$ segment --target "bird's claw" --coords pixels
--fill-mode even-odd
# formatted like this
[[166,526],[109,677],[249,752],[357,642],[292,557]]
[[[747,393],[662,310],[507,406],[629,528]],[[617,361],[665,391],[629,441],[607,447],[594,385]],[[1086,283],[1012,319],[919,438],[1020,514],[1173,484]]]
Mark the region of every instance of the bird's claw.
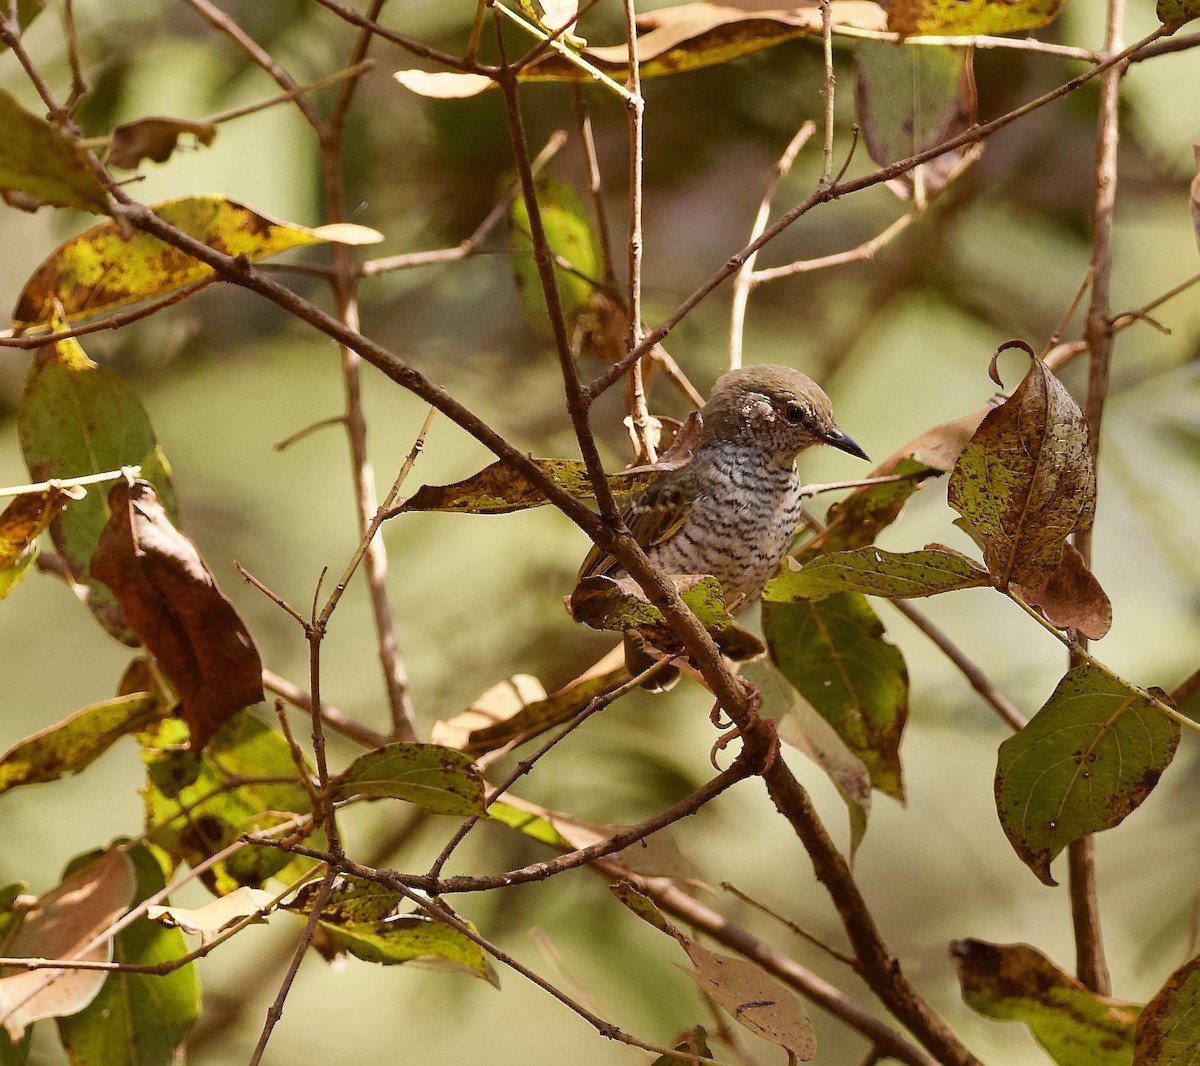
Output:
[[768,748],[763,757],[760,773],[764,773],[772,767],[779,750],[779,738],[773,719],[760,717],[763,704],[762,694],[758,686],[744,678],[738,679],[746,696],[747,721],[745,728],[737,726],[726,716],[720,703],[715,703],[709,718],[715,727],[725,730],[710,749],[710,763],[715,769],[721,770],[716,761],[717,753],[723,750],[736,739],[741,739],[745,730],[758,725],[764,726],[769,738]]

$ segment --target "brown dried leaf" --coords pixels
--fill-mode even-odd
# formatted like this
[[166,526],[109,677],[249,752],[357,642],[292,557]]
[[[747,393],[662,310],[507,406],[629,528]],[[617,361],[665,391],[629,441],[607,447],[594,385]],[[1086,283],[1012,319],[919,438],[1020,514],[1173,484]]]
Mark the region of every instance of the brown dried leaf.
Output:
[[110,519],[103,531],[91,565],[92,573],[111,588],[129,621],[180,695],[182,717],[189,725],[191,749],[200,750],[227,719],[244,707],[262,701],[261,660],[250,636],[229,601],[224,597],[194,543],[172,525],[151,484],[138,480],[131,485],[120,483],[109,492]]
[[393,77],[398,83],[416,94],[429,98],[440,99],[461,99],[478,95],[496,83],[485,75],[457,71],[430,72],[417,69],[406,69],[394,72]]
[[132,122],[119,125],[110,134],[107,161],[108,165],[124,169],[136,169],[144,158],[159,164],[167,161],[176,149],[179,137],[184,134],[191,134],[202,147],[211,145],[217,133],[216,125],[208,122],[166,117],[148,117]]
[[1014,589],[1030,605],[1040,608],[1045,617],[1059,629],[1074,629],[1093,640],[1099,640],[1108,633],[1112,623],[1112,604],[1093,573],[1087,568],[1081,555],[1072,545],[1067,544],[1060,564],[1043,586],[1034,589],[1015,584]]
[[531,704],[546,700],[546,693],[541,683],[534,675],[518,674],[501,681],[486,690],[463,711],[448,720],[440,720],[434,724],[430,740],[435,744],[459,750],[467,750],[474,733],[506,722]]

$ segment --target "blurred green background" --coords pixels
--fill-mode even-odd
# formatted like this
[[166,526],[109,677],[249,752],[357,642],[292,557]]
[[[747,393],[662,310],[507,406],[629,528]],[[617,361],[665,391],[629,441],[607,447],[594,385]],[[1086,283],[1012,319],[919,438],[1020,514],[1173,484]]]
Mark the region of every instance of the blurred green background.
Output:
[[[843,427],[878,459],[934,424],[978,408],[993,391],[985,370],[997,344],[1016,336],[1042,347],[1087,272],[1096,89],[1092,85],[992,137],[981,159],[917,224],[871,261],[762,286],[750,300],[745,357],[800,366],[827,385]],[[89,354],[136,382],[173,469],[185,526],[252,630],[269,668],[302,684],[308,648],[294,623],[236,576],[235,560],[304,611],[323,567],[340,572],[356,543],[345,437],[328,427],[276,452],[273,443],[343,407],[336,349],[270,305],[224,285],[124,330],[84,339]],[[995,750],[1007,731],[930,644],[885,604],[879,610],[912,675],[911,719],[903,749],[909,805],[877,798],[855,873],[903,965],[982,1057],[1008,1063],[1041,1061],[1023,1027],[987,1022],[962,1007],[945,948],[953,936],[1032,942],[1069,970],[1073,954],[1065,890],[1040,886],[1007,847],[993,809]],[[1170,333],[1139,324],[1118,336],[1102,451],[1095,570],[1114,602],[1115,624],[1095,654],[1134,682],[1171,688],[1195,668],[1200,648],[1200,299],[1195,288],[1154,313]],[[514,671],[535,673],[550,690],[575,676],[611,643],[572,624],[560,605],[588,544],[566,520],[547,509],[496,518],[406,514],[384,527],[397,626],[423,731]],[[653,326],[745,242],[770,168],[799,124],[821,114],[820,44],[797,40],[735,62],[646,83],[645,318]],[[500,992],[452,975],[350,962],[340,973],[311,957],[304,966],[263,1062],[417,1060],[536,1064],[570,1054],[597,1065],[637,1060],[510,972]],[[552,350],[522,315],[502,226],[468,262],[378,276],[361,284],[363,328],[534,455],[575,455]],[[346,178],[353,219],[387,235],[372,256],[457,245],[492,207],[514,174],[499,95],[444,102],[413,97],[389,78],[414,60],[378,41],[349,125]],[[492,938],[627,1030],[662,1043],[706,1016],[674,945],[611,903],[601,881],[579,870],[548,883],[455,902]],[[74,5],[89,93],[76,115],[90,136],[148,113],[196,118],[275,94],[272,82],[182,2],[82,3]],[[1125,80],[1113,299],[1117,311],[1141,306],[1200,269],[1187,199],[1200,127],[1200,59],[1194,49],[1135,66]],[[1098,839],[1099,885],[1116,996],[1144,1001],[1184,958],[1200,863],[1192,806],[1198,766],[1190,736],[1157,791],[1122,827]],[[685,684],[668,697],[631,696],[592,721],[537,768],[520,795],[601,822],[634,822],[670,803],[707,776],[711,729],[702,692]],[[110,640],[53,578],[33,574],[0,607],[0,749],[111,693],[131,653]],[[148,203],[188,193],[222,193],[275,217],[310,225],[324,221],[318,159],[310,132],[292,109],[277,108],[223,125],[213,146],[145,167],[129,191]],[[80,777],[0,797],[0,878],[47,890],[71,855],[140,829],[139,761],[126,740]],[[838,922],[803,853],[752,781],[679,827],[676,835],[706,881],[728,880],[839,946]],[[246,1060],[299,927],[281,915],[201,963],[206,999],[191,1061],[212,1066]],[[1066,669],[1062,649],[998,596],[975,590],[919,605],[1030,715]],[[224,7],[303,84],[343,67],[355,34],[316,3],[240,0]],[[367,606],[357,582],[334,617],[322,660],[326,700],[382,730],[386,717]],[[815,210],[762,254],[760,267],[848,248],[877,233],[904,209],[882,186]],[[91,222],[68,212],[0,213],[0,301],[10,305],[42,257]],[[1078,63],[997,50],[976,55],[981,119],[997,115],[1078,72]],[[367,367],[365,381],[370,448],[383,492],[421,425],[424,407]],[[703,390],[727,357],[729,286],[722,287],[682,323],[665,345]],[[532,145],[564,127],[572,136],[548,173],[586,190],[569,87],[534,84],[521,96]],[[627,151],[624,107],[589,89],[614,243],[623,243]],[[405,0],[385,7],[386,24],[435,46],[461,52],[475,3]],[[437,420],[408,486],[457,480],[488,462],[488,453],[445,420]],[[936,483],[921,492],[882,544],[909,550],[935,540],[968,550]],[[0,485],[25,481],[13,416],[28,356],[8,349],[0,360]],[[870,1003],[872,998],[841,968],[728,897],[714,901],[731,916]],[[485,827],[461,853],[455,871],[496,870],[542,857],[533,845]],[[377,804],[347,820],[350,855],[373,856],[406,816],[398,805]],[[58,19],[49,11],[30,27],[28,45],[57,92],[70,86]],[[1042,38],[1099,47],[1100,6],[1071,2]],[[865,1044],[816,1011],[820,1063],[858,1062]],[[628,460],[617,390],[593,411],[610,467]],[[845,808],[818,770],[793,753],[787,756],[844,842]],[[851,47],[838,41],[838,158],[853,117]],[[806,196],[820,171],[815,141],[780,188],[778,210]],[[435,819],[397,864],[423,870],[453,827]],[[804,476],[816,482],[862,475],[837,453],[805,458]],[[38,105],[11,54],[0,54],[0,85],[35,111]],[[596,41],[618,40],[620,7],[605,0],[591,18]],[[1151,0],[1132,0],[1125,37],[1132,41],[1155,26]],[[658,383],[651,408],[680,417],[687,405]],[[287,275],[306,296],[330,303],[314,279]],[[42,1032],[33,1062],[61,1060]],[[777,1051],[755,1043],[760,1062],[783,1062]],[[860,146],[849,173],[874,168]],[[335,739],[335,766],[356,753]],[[1064,375],[1081,396],[1082,365]]]

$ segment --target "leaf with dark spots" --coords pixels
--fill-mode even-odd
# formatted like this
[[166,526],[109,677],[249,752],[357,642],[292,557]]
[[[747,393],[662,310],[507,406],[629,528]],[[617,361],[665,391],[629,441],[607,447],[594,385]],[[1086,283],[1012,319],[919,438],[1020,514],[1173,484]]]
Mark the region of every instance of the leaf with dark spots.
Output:
[[16,496],[0,515],[0,599],[7,595],[25,574],[37,555],[36,540],[70,500],[83,498],[86,490],[77,486],[70,489],[53,487],[42,492],[26,493]]
[[973,560],[948,548],[933,546],[917,552],[893,553],[870,546],[858,549],[821,554],[807,562],[798,570],[787,570],[767,584],[763,594],[764,601],[785,602],[823,598],[837,592],[851,592],[897,599],[929,596],[949,591],[991,585],[990,575]]
[[217,127],[209,122],[163,117],[148,117],[132,122],[118,125],[110,135],[106,162],[111,166],[123,169],[136,169],[143,158],[158,163],[166,162],[175,151],[180,135],[189,134],[203,147],[209,147],[216,137]]
[[[568,608],[575,620],[601,630],[621,632],[636,630],[651,645],[663,652],[679,652],[683,646],[658,608],[647,600],[639,585],[630,577],[616,579],[594,575],[579,580],[568,601]],[[732,626],[732,619],[726,610],[719,582],[711,575],[667,575],[667,578],[684,603],[711,634]]]
[[173,526],[150,482],[120,483],[109,492],[110,520],[103,530],[92,564],[92,573],[112,589],[128,620],[180,695],[181,715],[189,727],[191,748],[199,751],[226,720],[242,708],[263,700],[260,658],[251,638],[230,602],[224,597],[193,541]]
[[1178,22],[1186,22],[1200,17],[1200,0],[1157,0],[1156,9],[1156,15],[1161,24],[1167,25]]
[[1107,595],[1074,546],[1067,543],[1061,562],[1044,585],[1038,588],[1028,588],[1014,584],[1014,589],[1027,603],[1040,609],[1045,617],[1058,628],[1076,630],[1091,639],[1098,640],[1106,635],[1112,625],[1112,605]]
[[1086,664],[1067,672],[1045,704],[1023,730],[1000,745],[994,792],[1001,824],[1015,852],[1045,884],[1054,885],[1049,863],[1073,840],[1116,826],[1144,801],[1173,757],[1180,738],[1180,726],[1141,691],[1099,667]]
[[888,29],[903,35],[944,35],[958,36],[995,35],[1035,29],[1054,20],[1064,0],[927,0],[893,0],[888,9]]
[[406,800],[436,813],[460,816],[485,813],[483,782],[471,757],[459,751],[433,744],[398,742],[381,747],[356,758],[345,771],[329,783],[333,800],[342,800],[355,795]]
[[797,690],[833,728],[853,754],[866,765],[873,786],[903,802],[904,792],[899,746],[908,714],[908,675],[901,651],[886,639],[882,622],[862,595],[840,591],[819,601],[763,602],[763,628],[772,660]]
[[1136,1020],[1140,1006],[1098,995],[1057,967],[1041,953],[1027,944],[998,945],[970,939],[957,941],[951,944],[951,956],[957,972],[964,1001],[975,1011],[990,1018],[1023,1021],[1053,1060],[1062,1066],[1129,1066]]
[[1136,1025],[1133,1061],[1134,1066],[1195,1066],[1200,1040],[1200,954],[1176,970],[1141,1012]]
[[[988,413],[961,453],[948,484],[948,503],[968,521],[982,545],[986,564],[1002,590],[1012,582],[1028,587],[1042,587],[1059,567],[1068,535],[1089,528],[1095,511],[1095,473],[1085,419],[1069,393],[1023,341],[1002,347],[1019,346],[1031,356],[1031,367],[1009,399]],[[995,378],[995,356],[990,370]]]

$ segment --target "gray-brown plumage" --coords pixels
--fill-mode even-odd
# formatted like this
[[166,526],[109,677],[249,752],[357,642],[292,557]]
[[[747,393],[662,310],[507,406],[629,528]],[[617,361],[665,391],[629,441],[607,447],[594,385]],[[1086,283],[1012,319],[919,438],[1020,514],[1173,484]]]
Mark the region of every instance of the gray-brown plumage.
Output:
[[[688,466],[663,472],[654,483],[627,503],[622,516],[653,564],[668,574],[711,574],[721,584],[727,609],[733,614],[752,602],[778,570],[799,521],[802,486],[794,464],[797,456],[811,445],[827,444],[866,460],[866,453],[836,425],[828,396],[811,378],[789,367],[763,364],[734,369],[718,379],[703,410],[701,439]],[[594,576],[625,577],[625,572],[615,558],[594,547],[580,568],[579,579]],[[628,664],[635,674],[650,664],[634,634],[626,642]]]

